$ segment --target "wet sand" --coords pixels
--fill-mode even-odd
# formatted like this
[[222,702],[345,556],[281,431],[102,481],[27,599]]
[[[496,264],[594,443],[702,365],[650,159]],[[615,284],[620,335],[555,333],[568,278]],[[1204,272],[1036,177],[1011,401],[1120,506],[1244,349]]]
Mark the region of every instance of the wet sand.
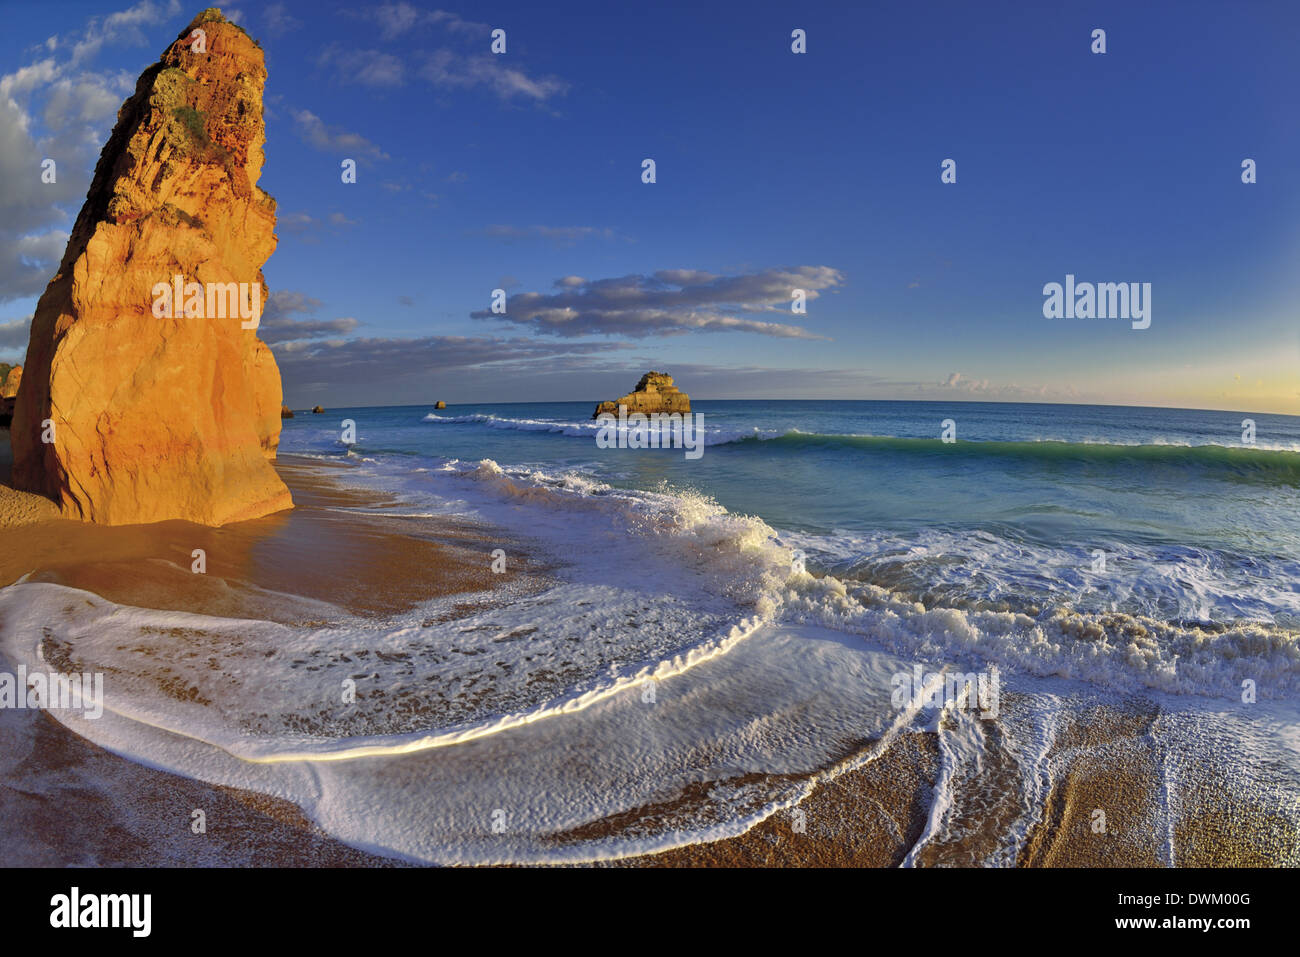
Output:
[[10,486],[12,467],[12,454],[9,429],[0,427],[0,530],[54,519],[59,516],[59,510],[53,502],[38,495],[16,490]]
[[846,772],[820,785],[796,807],[774,814],[738,838],[692,845],[657,854],[608,863],[602,866],[669,867],[899,867],[925,829],[940,767],[939,753],[933,734],[902,734],[880,754],[860,768]]
[[[1179,799],[1182,809],[1172,822],[1164,815],[1165,781],[1153,727],[1160,709],[1138,697],[1118,705],[1085,705],[1063,715],[1065,724],[1048,754],[1056,769],[1043,809],[1014,859],[1003,863],[1019,867],[1167,867],[1172,862],[1181,867],[1293,867],[1300,834],[1287,794],[1235,790],[1221,774],[1223,765],[1207,754],[1204,773],[1181,783]],[[797,823],[793,810],[780,811],[739,837],[616,862],[612,866],[805,867],[896,867],[906,859],[926,827],[942,762],[935,734],[918,732],[899,736],[876,758],[817,787],[798,807],[803,813]],[[912,863],[921,867],[981,867],[1020,810],[1021,790],[1014,758],[999,746],[994,724],[980,758],[978,775],[956,787],[945,834],[931,835]],[[1003,708],[1016,708],[1015,697],[1006,697]],[[610,821],[603,827],[614,833],[621,822]]]
[[[36,503],[22,505],[18,523],[0,527],[0,586],[24,576],[86,589],[122,604],[301,622],[315,598],[364,615],[401,611],[429,597],[461,593],[478,602],[499,585],[490,571],[490,551],[499,544],[474,525],[397,518],[398,505],[341,488],[329,478],[330,465],[287,457],[276,463],[298,506],[290,511],[217,530],[176,522],[109,529],[54,519]],[[321,831],[290,803],[260,794],[214,786],[137,764],[82,739],[42,712],[0,711],[0,864],[51,866],[401,866],[401,862],[347,846]],[[1210,767],[1182,798],[1183,812],[1172,829],[1164,824],[1161,758],[1152,728],[1160,712],[1138,698],[1118,706],[1080,705],[1066,714],[1050,754],[1055,770],[1043,809],[1013,865],[1056,867],[1167,866],[1171,854],[1179,865],[1275,866],[1289,861],[1298,843],[1293,816],[1236,793]],[[943,762],[936,734],[927,732],[902,733],[861,766],[822,782],[796,809],[780,811],[738,837],[617,861],[600,866],[893,867],[903,862],[927,827]],[[1018,766],[999,740],[995,722],[986,732],[978,775],[955,790],[949,832],[929,841],[915,862],[922,866],[970,866],[983,860],[1019,811]],[[584,840],[667,821],[709,797],[703,783],[668,802],[596,821],[556,841]],[[206,573],[192,572],[194,549],[205,551]],[[193,833],[193,810],[205,812],[206,831]],[[1096,810],[1105,810],[1106,830],[1096,829]],[[226,582],[258,582],[258,588],[232,587]],[[530,575],[545,571],[525,559]]]
[[[328,466],[285,458],[276,467],[294,495],[295,509],[217,529],[179,521],[143,525],[108,527],[55,518],[0,528],[0,588],[30,574],[33,579],[89,590],[117,603],[214,615],[264,617],[277,621],[298,620],[299,607],[291,601],[277,601],[276,594],[326,601],[361,615],[404,610],[427,598],[493,588],[490,548],[477,527],[448,521],[411,523],[383,515],[397,503],[376,501],[327,481]],[[228,587],[227,582],[255,582],[259,591]],[[195,572],[201,550],[202,574]],[[337,509],[366,509],[364,513]]]
[[[303,622],[314,600],[327,601],[359,615],[399,613],[430,597],[465,593],[476,605],[502,581],[491,573],[491,550],[500,543],[485,540],[482,527],[448,521],[407,521],[384,514],[397,504],[352,492],[329,480],[330,466],[284,456],[275,466],[293,493],[296,508],[257,520],[214,529],[182,522],[106,528],[58,518],[53,503],[0,486],[0,503],[20,503],[0,516],[0,588],[24,577],[89,590],[118,603],[214,615]],[[290,803],[256,793],[215,786],[137,764],[84,740],[43,712],[0,710],[0,866],[394,866],[401,862],[356,850],[326,835]],[[516,582],[541,570],[522,549],[513,548]],[[206,834],[193,834],[190,817],[197,808],[207,815]],[[205,573],[194,572],[194,549],[204,550]],[[252,581],[256,589],[229,584]]]

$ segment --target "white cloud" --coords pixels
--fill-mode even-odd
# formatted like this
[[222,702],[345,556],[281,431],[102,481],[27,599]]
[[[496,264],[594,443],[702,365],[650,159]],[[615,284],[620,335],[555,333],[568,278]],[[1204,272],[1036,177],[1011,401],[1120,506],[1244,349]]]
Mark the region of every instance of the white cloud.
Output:
[[372,49],[344,51],[334,46],[322,53],[322,62],[332,64],[339,80],[375,87],[402,85],[406,79],[405,65],[411,58],[411,52],[427,45],[431,28],[443,32],[449,44],[424,52],[417,73],[440,90],[482,88],[505,101],[522,100],[540,104],[567,91],[570,84],[555,76],[532,76],[516,61],[489,53],[490,25],[467,20],[457,14],[443,10],[426,11],[402,0],[354,13],[378,25],[381,39],[402,47],[392,53]]
[[555,76],[531,77],[516,67],[506,66],[499,57],[486,53],[467,55],[443,47],[427,55],[419,71],[421,76],[438,88],[451,89],[484,87],[504,101],[520,97],[540,103],[568,91],[568,83]]
[[291,111],[299,134],[308,144],[321,151],[331,152],[365,161],[386,160],[390,157],[375,144],[358,134],[345,131],[335,126],[328,126],[315,114],[307,110]]
[[374,49],[344,49],[337,45],[332,45],[320,53],[317,61],[321,66],[332,68],[339,80],[376,88],[401,86],[405,80],[405,68],[403,58]]
[[75,164],[64,169],[62,182],[50,184],[41,182],[43,153],[29,133],[30,122],[27,114],[11,99],[3,96],[3,80],[0,80],[0,302],[37,295],[43,290],[62,256],[68,237],[68,214],[57,204],[75,200],[79,184],[84,191],[84,174],[78,176]]
[[533,239],[545,240],[564,246],[571,245],[580,240],[590,238],[611,240],[616,238],[615,231],[607,227],[580,226],[556,227],[537,225],[524,227],[504,224],[492,224],[479,231],[476,235],[509,241]]
[[292,16],[285,3],[273,3],[264,8],[262,15],[265,31],[270,36],[278,36],[302,26],[302,21]]
[[32,316],[28,316],[24,319],[0,322],[0,355],[11,354],[16,351],[20,353],[26,349],[29,339]]
[[[73,212],[83,203],[93,164],[114,125],[118,108],[133,91],[135,78],[123,71],[95,71],[88,65],[105,46],[147,44],[152,29],[181,13],[179,0],[146,0],[122,11],[92,18],[63,38],[51,37],[37,47],[39,59],[0,77],[0,302],[37,295],[43,290],[62,256]],[[54,160],[56,177],[53,183],[42,181],[44,160]]]
[[277,218],[277,225],[281,232],[300,237],[306,242],[319,242],[322,235],[343,227],[357,225],[357,221],[349,218],[341,212],[331,212],[323,220],[301,211],[293,211],[280,214]]
[[280,290],[270,294],[258,328],[258,336],[269,344],[294,343],[331,336],[345,335],[355,330],[360,324],[356,318],[344,317],[329,320],[307,319],[294,319],[295,314],[314,314],[321,306],[321,301],[298,291]]
[[373,10],[373,16],[380,25],[382,37],[387,40],[397,39],[408,32],[425,18],[425,13],[408,3],[383,4]]
[[505,382],[516,372],[528,369],[554,371],[555,359],[615,352],[629,348],[625,343],[557,343],[525,338],[430,336],[410,339],[382,338],[288,342],[273,347],[287,390],[347,383],[382,384],[390,391],[394,383],[415,377],[427,383],[430,373],[482,367]]
[[509,297],[504,316],[485,310],[470,314],[477,319],[494,319],[529,326],[536,332],[558,336],[617,335],[636,337],[676,335],[691,332],[743,332],[784,338],[825,339],[798,325],[736,317],[732,312],[789,314],[794,289],[803,289],[809,301],[817,299],[823,290],[836,288],[844,281],[841,272],[828,266],[802,266],[725,277],[698,270],[663,270],[650,276],[634,275],[593,281],[571,276],[556,280],[554,293],[523,292]]
[[977,380],[964,377],[962,373],[953,372],[940,384],[942,388],[968,392],[986,392],[990,390],[990,384],[988,379]]
[[382,36],[386,41],[402,38],[418,27],[436,25],[450,32],[469,35],[480,34],[486,37],[489,31],[489,25],[465,20],[455,13],[442,10],[424,11],[407,2],[385,3],[374,9],[371,13],[380,26]]
[[975,379],[958,372],[952,372],[944,380],[937,383],[914,383],[910,385],[916,393],[940,397],[965,396],[980,397],[988,401],[1032,400],[1053,397],[1077,398],[1080,394],[1073,385],[1066,383],[1055,383],[1050,386],[1039,384],[1021,385],[1015,382],[999,384],[987,378]]
[[182,9],[179,0],[170,0],[166,3],[143,0],[132,7],[109,15],[101,20],[97,17],[91,18],[82,34],[83,38],[73,46],[72,65],[76,66],[93,58],[104,45],[145,45],[149,40],[142,27],[161,24],[179,15]]

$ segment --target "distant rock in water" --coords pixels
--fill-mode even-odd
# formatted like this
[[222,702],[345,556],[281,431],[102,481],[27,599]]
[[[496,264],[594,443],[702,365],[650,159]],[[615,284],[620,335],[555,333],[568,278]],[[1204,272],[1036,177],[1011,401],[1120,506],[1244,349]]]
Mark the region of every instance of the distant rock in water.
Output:
[[440,400],[435,403],[435,409],[446,409],[446,402],[441,400]]
[[614,401],[600,402],[591,418],[596,418],[603,413],[619,415],[619,406],[626,406],[629,415],[637,412],[646,414],[661,413],[690,413],[689,396],[676,388],[670,375],[651,370],[641,377],[634,391]]
[[0,398],[8,399],[12,399],[16,398],[19,388],[23,372],[23,368],[21,365],[10,368],[0,387]]
[[280,419],[294,418],[294,413],[286,406],[282,404],[280,411]]
[[7,367],[7,371],[0,383],[0,427],[8,428],[11,423],[22,374],[22,366]]
[[[311,410],[313,414],[320,414],[325,412],[322,406],[316,405]],[[292,413],[289,414],[292,415]]]
[[[256,186],[264,161],[263,87],[266,77],[263,52],[244,31],[211,8],[195,19],[139,79],[104,149],[60,266],[37,305],[13,422],[14,485],[53,498],[65,516],[107,524],[127,524],[179,519],[210,525],[250,519],[293,506],[290,494],[272,466],[280,435],[281,380],[272,352],[243,321],[258,319],[267,294],[261,267],[275,249],[276,201]],[[181,297],[165,293],[179,282]]]

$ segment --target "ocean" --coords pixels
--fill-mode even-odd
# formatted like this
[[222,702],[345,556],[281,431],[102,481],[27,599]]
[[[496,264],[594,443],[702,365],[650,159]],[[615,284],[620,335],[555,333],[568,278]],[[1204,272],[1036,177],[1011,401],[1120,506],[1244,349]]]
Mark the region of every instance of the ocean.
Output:
[[[1296,833],[1300,771],[1300,417],[1204,411],[1034,404],[822,401],[698,401],[707,443],[699,459],[679,449],[600,449],[589,402],[333,409],[284,421],[280,452],[341,466],[329,474],[352,487],[398,497],[374,511],[415,524],[453,519],[481,530],[482,564],[500,563],[502,590],[490,602],[438,597],[392,617],[359,617],[317,601],[294,623],[129,608],[51,584],[21,583],[0,592],[0,614],[27,626],[7,629],[8,656],[34,667],[47,657],[50,635],[77,634],[78,661],[110,672],[110,704],[102,720],[60,719],[91,740],[156,768],[289,799],[329,833],[356,847],[421,863],[575,862],[614,859],[734,836],[795,807],[814,787],[871,761],[889,741],[915,730],[939,736],[941,764],[921,834],[905,863],[933,863],[940,848],[962,848],[951,863],[1015,864],[1061,776],[1062,730],[1091,708],[1158,709],[1146,732],[1158,757],[1161,794],[1139,823],[1168,865],[1187,852],[1178,827],[1208,785],[1254,795]],[[1013,769],[1015,806],[976,851],[960,837],[992,786],[981,772],[994,748]],[[982,675],[1001,690],[980,708],[919,693],[923,675]],[[545,574],[511,592],[511,575],[524,564]],[[336,689],[352,681],[356,700],[339,702]],[[193,650],[176,654],[177,633]]]
[[[328,457],[345,454],[339,440],[343,418],[357,422],[357,442],[346,455],[358,465],[356,478],[447,504],[433,476],[460,475],[489,460],[525,486],[554,484],[666,495],[682,503],[716,502],[722,515],[759,518],[780,544],[805,552],[810,570],[887,587],[915,599],[1020,610],[1052,604],[1090,610],[1116,610],[1174,620],[1232,623],[1247,619],[1300,629],[1300,417],[1124,407],[978,403],[807,401],[719,401],[694,404],[704,417],[706,452],[696,461],[673,449],[599,449],[589,403],[478,405],[437,412],[414,408],[341,409],[284,422],[283,451]],[[1254,421],[1254,446],[1243,446],[1243,419]],[[939,440],[947,419],[955,424],[955,442]],[[1093,572],[1096,551],[1105,553],[1105,572]],[[451,497],[473,514],[473,504],[452,491]]]

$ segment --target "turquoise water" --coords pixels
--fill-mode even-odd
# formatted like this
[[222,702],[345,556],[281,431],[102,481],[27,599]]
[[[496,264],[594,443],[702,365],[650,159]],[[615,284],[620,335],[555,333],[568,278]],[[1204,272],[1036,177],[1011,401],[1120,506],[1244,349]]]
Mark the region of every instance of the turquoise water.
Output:
[[[1243,618],[1296,627],[1300,620],[1300,417],[1125,407],[974,403],[810,401],[698,401],[708,443],[700,459],[688,459],[681,449],[598,449],[590,403],[469,405],[436,412],[422,407],[337,409],[284,421],[283,451],[333,456],[348,453],[339,441],[341,420],[354,419],[358,436],[350,457],[386,471],[399,487],[414,467],[490,459],[504,468],[588,477],[615,488],[700,493],[734,513],[760,517],[789,545],[805,552],[810,569],[880,584],[915,598],[1020,609],[1050,602],[1155,615],[1163,619],[1232,622]],[[1243,444],[1243,420],[1255,422],[1255,445]],[[939,440],[946,419],[955,424],[956,442]],[[1097,553],[1104,553],[1105,573],[1098,572]]]

